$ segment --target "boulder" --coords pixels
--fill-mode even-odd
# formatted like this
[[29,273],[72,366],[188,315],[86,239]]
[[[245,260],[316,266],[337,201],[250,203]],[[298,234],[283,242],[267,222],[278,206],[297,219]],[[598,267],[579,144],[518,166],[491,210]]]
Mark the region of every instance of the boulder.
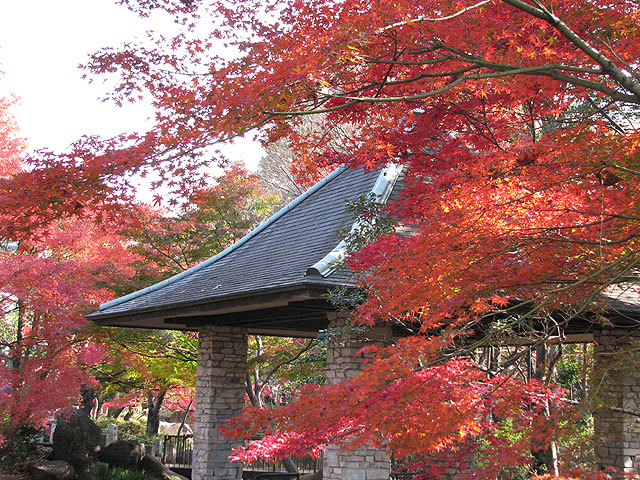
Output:
[[146,473],[152,476],[156,477],[160,477],[166,468],[158,459],[149,454],[145,454],[140,463],[140,468]]
[[323,477],[322,470],[317,471],[317,472],[309,474],[305,474],[300,476],[300,480],[322,480]]
[[165,466],[156,458],[151,455],[147,454],[143,457],[139,467],[146,473],[157,478],[165,480],[188,480],[187,478],[171,470]]
[[101,430],[84,412],[77,410],[73,410],[70,414],[61,416],[57,422],[53,437],[53,446],[52,459],[64,461],[71,464],[76,470],[83,470],[85,466],[89,463],[89,456],[96,453],[99,449],[102,435]]
[[189,480],[188,478],[181,475],[175,472],[170,469],[166,468],[162,474],[161,479],[166,480]]
[[111,467],[118,467],[133,470],[137,469],[142,460],[145,455],[145,447],[138,442],[132,441],[119,441],[114,443],[113,443],[101,450],[97,455],[99,460],[106,463]]
[[64,461],[60,460],[48,461],[50,460],[38,460],[31,463],[29,467],[32,479],[35,480],[76,480],[76,474],[72,465]]
[[36,448],[36,456],[40,458],[48,459],[49,460],[53,460],[53,448],[49,446],[42,445],[38,445]]

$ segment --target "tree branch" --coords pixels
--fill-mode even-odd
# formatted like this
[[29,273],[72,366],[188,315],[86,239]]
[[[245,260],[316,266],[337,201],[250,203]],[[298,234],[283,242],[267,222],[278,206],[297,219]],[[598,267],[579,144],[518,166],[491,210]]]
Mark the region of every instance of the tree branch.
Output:
[[540,8],[535,8],[519,0],[500,0],[503,2],[529,14],[545,21],[551,25],[557,30],[570,42],[599,64],[604,70],[624,88],[633,94],[636,99],[635,103],[640,103],[640,83],[636,81],[630,73],[618,67],[614,62],[584,40],[567,26],[561,19],[541,5]]
[[298,359],[301,355],[307,351],[314,345],[315,339],[311,339],[306,346],[299,350],[297,354],[293,357],[280,363],[273,367],[267,375],[265,379],[262,383],[262,385],[267,384],[272,376],[282,367],[293,362]]

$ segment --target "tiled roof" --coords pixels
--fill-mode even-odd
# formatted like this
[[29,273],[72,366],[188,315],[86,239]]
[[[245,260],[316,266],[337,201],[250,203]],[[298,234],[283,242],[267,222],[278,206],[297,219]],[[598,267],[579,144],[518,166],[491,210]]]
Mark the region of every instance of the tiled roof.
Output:
[[[609,311],[623,315],[640,315],[640,283],[635,279],[631,281],[611,285],[603,292],[604,299],[609,308]],[[636,271],[636,278],[638,276]]]
[[143,290],[102,305],[100,310],[89,315],[89,319],[98,321],[122,316],[214,302],[235,297],[253,295],[311,284],[325,286],[351,284],[352,278],[344,269],[324,276],[304,276],[308,269],[334,249],[341,239],[341,232],[349,229],[354,220],[351,213],[346,211],[346,202],[352,201],[370,192],[380,174],[379,170],[366,172],[361,169],[342,168],[333,173],[231,247],[190,270]]

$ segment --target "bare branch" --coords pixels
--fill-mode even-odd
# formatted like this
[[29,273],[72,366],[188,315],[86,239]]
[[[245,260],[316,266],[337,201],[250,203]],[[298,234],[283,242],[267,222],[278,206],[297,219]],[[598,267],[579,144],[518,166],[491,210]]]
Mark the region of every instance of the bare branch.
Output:
[[375,33],[380,33],[403,26],[423,22],[437,22],[449,20],[457,17],[469,11],[480,7],[491,2],[493,0],[484,0],[476,4],[466,7],[455,13],[447,16],[430,18],[431,17],[421,17],[400,22],[395,23],[381,29]]
[[263,385],[267,384],[275,373],[282,367],[293,362],[299,358],[314,345],[315,339],[313,339],[308,342],[306,346],[299,350],[295,356],[278,364],[272,368],[266,377],[262,384]]

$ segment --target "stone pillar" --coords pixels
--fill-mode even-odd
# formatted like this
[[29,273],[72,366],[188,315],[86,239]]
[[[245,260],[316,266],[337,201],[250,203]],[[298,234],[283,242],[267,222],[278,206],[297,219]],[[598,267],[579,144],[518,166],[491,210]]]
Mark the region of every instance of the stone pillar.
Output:
[[[331,445],[326,448],[323,459],[323,480],[388,480],[390,471],[390,459],[387,451],[371,448],[361,448],[342,452],[338,446]],[[368,343],[384,344],[392,342],[391,326],[384,325],[374,327],[365,333],[346,337],[340,336],[330,339],[327,351],[327,360],[326,375],[329,384],[336,384],[356,377],[363,367],[364,357],[356,355],[360,348]],[[330,324],[330,329],[339,326],[343,321],[335,317]]]
[[[640,418],[624,413],[619,410],[640,411],[640,372],[636,361],[640,330],[617,329],[605,329],[594,333],[596,376],[592,386],[600,385],[598,395],[602,397],[603,407],[595,412],[594,419],[596,454],[599,468],[613,467],[620,472],[629,473],[638,473],[640,466]],[[622,478],[621,474],[617,477]]]
[[196,398],[194,436],[194,446],[192,480],[234,480],[242,478],[242,467],[240,463],[230,462],[228,458],[231,452],[238,444],[224,437],[218,430],[218,426],[228,419],[239,414],[244,404],[245,388],[245,377],[247,357],[247,336],[243,329],[229,327],[207,326],[200,329],[196,387]]
[[105,447],[109,445],[118,441],[118,428],[116,424],[110,424],[107,431],[105,443]]
[[164,438],[158,437],[153,441],[151,455],[155,457],[155,458],[162,459],[163,448],[164,444],[163,439]]

